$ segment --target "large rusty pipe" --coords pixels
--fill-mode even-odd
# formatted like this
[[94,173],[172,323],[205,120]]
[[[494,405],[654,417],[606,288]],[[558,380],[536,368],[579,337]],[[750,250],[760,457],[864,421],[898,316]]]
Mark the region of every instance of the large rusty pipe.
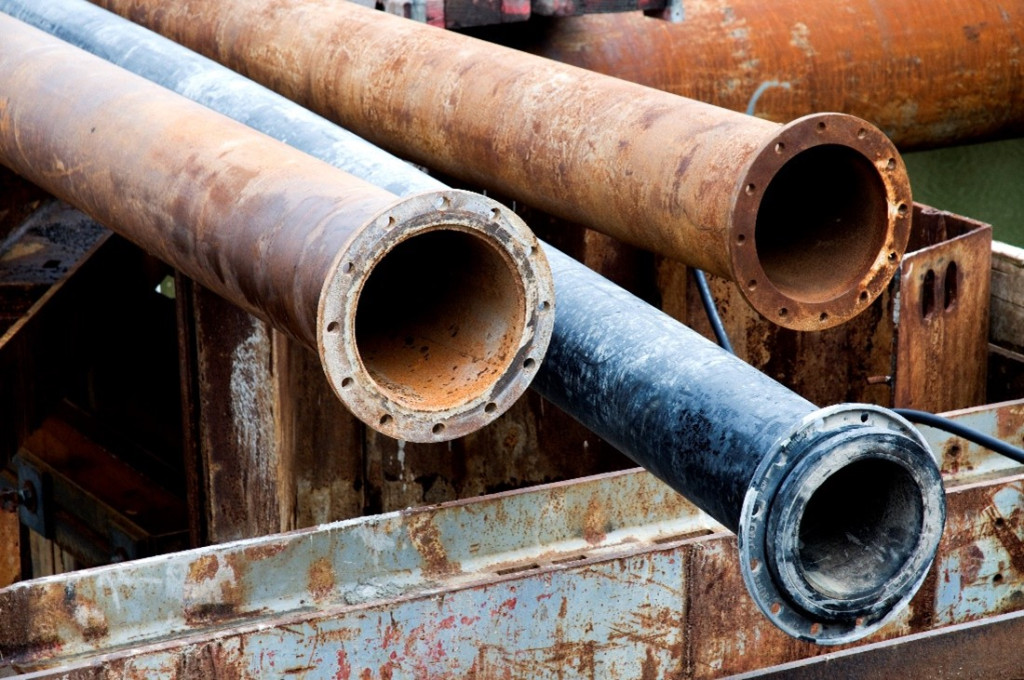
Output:
[[398,154],[652,250],[737,281],[750,303],[768,318],[793,329],[820,329],[836,325],[860,312],[883,290],[899,262],[909,234],[910,191],[904,166],[892,143],[877,129],[856,118],[833,114],[814,115],[782,126],[336,0],[218,1],[96,0],[101,4],[243,73]]
[[0,18],[0,162],[130,239],[199,282],[319,351],[324,369],[340,399],[365,423],[391,436],[412,441],[439,441],[467,434],[498,417],[527,387],[550,339],[553,291],[549,267],[533,236],[517,216],[494,201],[466,192],[439,190],[402,199],[8,17]]
[[512,39],[521,48],[553,59],[778,122],[786,122],[818,110],[842,111],[868,120],[882,129],[901,150],[939,146],[1024,134],[1024,63],[1021,52],[1024,41],[1024,3],[1019,0],[885,0],[858,0],[766,2],[762,0],[681,0],[683,20],[675,23],[648,18],[639,13],[582,16],[535,23],[519,33],[493,34],[496,40]]
[[[550,260],[558,298],[549,356],[539,368],[535,388],[738,533],[744,576],[754,601],[782,630],[826,645],[847,642],[868,635],[899,611],[921,585],[941,534],[944,503],[938,470],[919,434],[893,413],[872,406],[844,405],[821,410],[552,247],[542,244]],[[182,92],[188,91],[217,110],[284,137],[322,159],[408,191],[445,186],[381,151],[345,136],[344,131],[183,48],[79,0],[50,0],[44,5],[26,0],[0,0],[0,8]]]

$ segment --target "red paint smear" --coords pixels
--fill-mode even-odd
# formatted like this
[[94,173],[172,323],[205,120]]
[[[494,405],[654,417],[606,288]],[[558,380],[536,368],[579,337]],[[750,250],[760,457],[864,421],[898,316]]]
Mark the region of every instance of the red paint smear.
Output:
[[440,622],[439,627],[443,629],[452,629],[455,625],[455,621],[456,617],[453,615],[446,618]]
[[351,667],[348,661],[346,652],[342,649],[337,652],[338,671],[334,676],[334,680],[349,680],[351,676]]
[[389,624],[385,630],[383,638],[383,648],[386,648],[393,644],[397,643],[401,638],[401,633],[397,625]]
[[509,614],[513,610],[514,610],[517,604],[517,598],[513,597],[508,599],[501,604],[497,609],[492,611],[492,616],[499,616]]
[[479,616],[470,617],[466,616],[462,616],[460,621],[462,625],[472,625],[480,620]]

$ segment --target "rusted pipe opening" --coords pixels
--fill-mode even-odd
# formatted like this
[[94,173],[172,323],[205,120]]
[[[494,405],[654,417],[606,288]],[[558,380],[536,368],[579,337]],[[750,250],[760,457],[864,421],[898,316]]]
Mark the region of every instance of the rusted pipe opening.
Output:
[[887,193],[878,170],[861,152],[843,145],[827,144],[804,150],[785,163],[766,188],[756,217],[755,247],[766,277],[781,293],[799,302],[810,303],[825,302],[857,287],[885,244],[889,230]]
[[847,600],[868,596],[884,588],[905,565],[919,547],[924,511],[921,489],[903,465],[882,458],[867,458],[855,462],[835,472],[813,493],[799,519],[798,567],[810,586],[826,597]]
[[734,209],[730,229],[730,272],[748,302],[766,318],[793,330],[821,330],[841,324],[863,311],[883,292],[898,268],[909,238],[912,202],[906,168],[890,140],[870,123],[842,113],[811,114],[781,127],[764,142],[735,187]]
[[554,286],[549,264],[535,237],[517,215],[493,200],[470,192],[446,189],[401,198],[366,224],[335,260],[322,292],[317,317],[317,346],[325,372],[336,394],[360,420],[390,437],[413,442],[437,442],[467,435],[492,421],[506,411],[533,381],[554,327]]
[[452,408],[484,390],[508,369],[516,355],[527,315],[522,282],[512,262],[488,240],[471,231],[442,228],[417,234],[393,247],[375,266],[358,297],[355,326],[356,345],[360,360],[379,389],[395,401],[411,408],[437,410]]

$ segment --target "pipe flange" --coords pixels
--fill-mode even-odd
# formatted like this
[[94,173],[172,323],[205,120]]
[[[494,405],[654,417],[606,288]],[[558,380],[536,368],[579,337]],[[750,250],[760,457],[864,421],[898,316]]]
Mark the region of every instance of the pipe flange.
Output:
[[814,411],[762,461],[744,500],[738,533],[742,576],[758,607],[778,626],[792,636],[826,645],[852,642],[871,634],[902,609],[922,584],[933,561],[945,521],[945,497],[937,464],[923,437],[905,420],[883,407],[847,404]]
[[885,289],[899,265],[909,240],[912,205],[907,169],[894,145],[881,130],[863,120],[846,114],[820,113],[800,118],[774,131],[751,161],[735,186],[729,241],[732,275],[745,299],[762,315],[781,326],[798,330],[820,330],[841,324],[867,308]]
[[443,189],[399,200],[368,222],[336,257],[320,298],[317,326],[317,343],[323,367],[336,394],[355,415],[372,428],[397,439],[418,442],[444,441],[471,433],[500,416],[529,386],[547,349],[554,323],[554,287],[549,265],[534,235],[516,214],[499,203],[473,192]]

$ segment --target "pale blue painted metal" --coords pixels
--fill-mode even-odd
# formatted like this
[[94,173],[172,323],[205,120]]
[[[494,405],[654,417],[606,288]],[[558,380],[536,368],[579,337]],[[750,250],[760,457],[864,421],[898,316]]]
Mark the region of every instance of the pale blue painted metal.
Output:
[[[696,645],[725,665],[736,650],[748,648],[772,625],[759,616],[728,630],[687,620],[688,607],[709,587],[691,567],[693,554],[716,554],[738,572],[734,537],[647,472],[634,470],[497,495],[337,523],[307,530],[119,564],[21,583],[0,591],[0,672],[38,671],[38,677],[89,677],[208,677],[214,669],[229,677],[362,677],[425,678],[454,677],[640,677],[646,669],[661,676],[684,670],[688,646]],[[984,483],[991,467],[980,452],[974,458],[981,473],[958,472],[959,485],[950,491],[951,527],[959,534],[946,540],[934,571],[959,584],[960,599],[947,597],[953,586],[935,590],[933,626],[972,620],[1012,602],[1020,609],[1024,575],[1010,568],[1014,556],[992,543],[985,523],[995,521],[956,499],[978,498],[977,488],[993,494],[994,506],[1015,532],[1024,533],[1020,508],[1021,476]],[[953,415],[959,419],[1000,425],[989,433],[1016,442],[1024,435],[1024,402]],[[1002,567],[1007,598],[992,601],[981,583]],[[897,635],[909,625],[908,613],[882,631],[885,636]],[[967,542],[981,550],[981,566],[964,560]],[[953,443],[952,438],[928,437],[938,456]]]

